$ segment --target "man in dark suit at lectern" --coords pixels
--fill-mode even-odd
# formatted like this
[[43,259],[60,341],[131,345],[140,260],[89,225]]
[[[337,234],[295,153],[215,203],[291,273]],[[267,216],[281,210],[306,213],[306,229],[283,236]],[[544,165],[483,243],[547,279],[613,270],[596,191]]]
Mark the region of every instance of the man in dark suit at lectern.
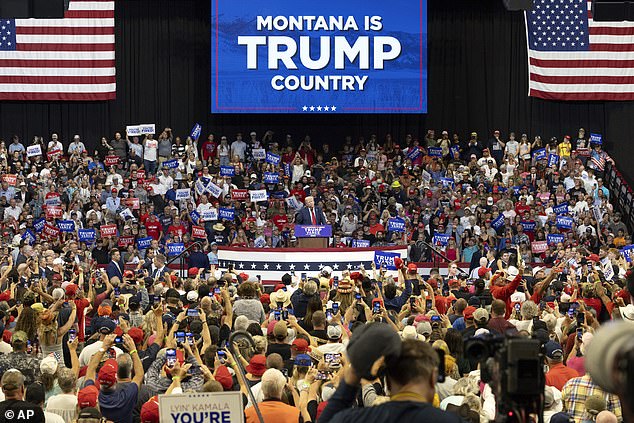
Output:
[[296,223],[300,225],[326,225],[326,221],[324,213],[320,207],[316,207],[314,203],[314,199],[311,195],[305,198],[305,207],[299,210],[296,217]]

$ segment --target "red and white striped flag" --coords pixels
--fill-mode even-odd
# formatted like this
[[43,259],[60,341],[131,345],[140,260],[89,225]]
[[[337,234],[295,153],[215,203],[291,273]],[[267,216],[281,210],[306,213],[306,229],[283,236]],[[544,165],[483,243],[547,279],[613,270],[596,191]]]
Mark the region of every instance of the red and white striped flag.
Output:
[[62,19],[20,19],[0,18],[0,100],[79,101],[112,100],[116,95],[114,16],[115,0],[70,0],[68,8]]
[[533,10],[525,12],[527,34],[529,69],[529,95],[552,100],[634,100],[634,22],[597,22],[592,19],[591,0],[534,0]]

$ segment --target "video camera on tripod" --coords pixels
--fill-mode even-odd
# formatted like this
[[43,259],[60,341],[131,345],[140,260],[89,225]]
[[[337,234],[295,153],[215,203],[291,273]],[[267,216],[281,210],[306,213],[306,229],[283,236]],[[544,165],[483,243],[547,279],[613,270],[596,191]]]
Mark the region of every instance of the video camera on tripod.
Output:
[[470,338],[465,345],[465,352],[466,358],[480,362],[481,380],[490,385],[496,398],[497,412],[496,422],[527,422],[529,414],[538,414],[540,423],[543,419],[543,400],[545,383],[544,366],[541,341],[537,339],[519,338],[506,338],[502,336],[489,335]]

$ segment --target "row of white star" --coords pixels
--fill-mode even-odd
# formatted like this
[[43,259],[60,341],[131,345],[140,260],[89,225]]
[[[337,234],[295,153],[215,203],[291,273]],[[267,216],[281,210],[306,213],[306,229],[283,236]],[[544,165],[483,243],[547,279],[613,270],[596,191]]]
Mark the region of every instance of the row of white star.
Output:
[[[311,267],[308,263],[303,265],[304,270],[311,270]],[[244,263],[239,263],[237,267],[240,269],[244,269],[246,267]],[[336,263],[331,266],[335,270],[339,270],[339,264]],[[275,266],[276,270],[282,270],[282,265],[278,263]],[[288,266],[290,270],[295,270],[296,266],[294,263]],[[270,265],[266,262],[263,266],[264,270],[268,270]],[[250,264],[251,269],[255,269],[258,267],[254,262]],[[345,266],[349,271],[354,266],[349,263]],[[323,269],[324,265],[320,263],[319,270]],[[301,267],[300,265],[296,267]]]
[[303,106],[301,110],[305,112],[308,111],[314,112],[312,111],[336,111],[338,107],[334,106]]

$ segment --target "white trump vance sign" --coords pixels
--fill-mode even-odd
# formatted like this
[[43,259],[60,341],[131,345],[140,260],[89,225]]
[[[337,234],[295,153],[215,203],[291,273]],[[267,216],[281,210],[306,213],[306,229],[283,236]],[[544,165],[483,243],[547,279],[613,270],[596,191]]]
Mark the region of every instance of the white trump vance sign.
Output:
[[164,395],[159,395],[159,413],[161,422],[178,423],[244,423],[244,416],[242,404],[242,394],[239,392],[224,392],[222,393],[195,393]]

